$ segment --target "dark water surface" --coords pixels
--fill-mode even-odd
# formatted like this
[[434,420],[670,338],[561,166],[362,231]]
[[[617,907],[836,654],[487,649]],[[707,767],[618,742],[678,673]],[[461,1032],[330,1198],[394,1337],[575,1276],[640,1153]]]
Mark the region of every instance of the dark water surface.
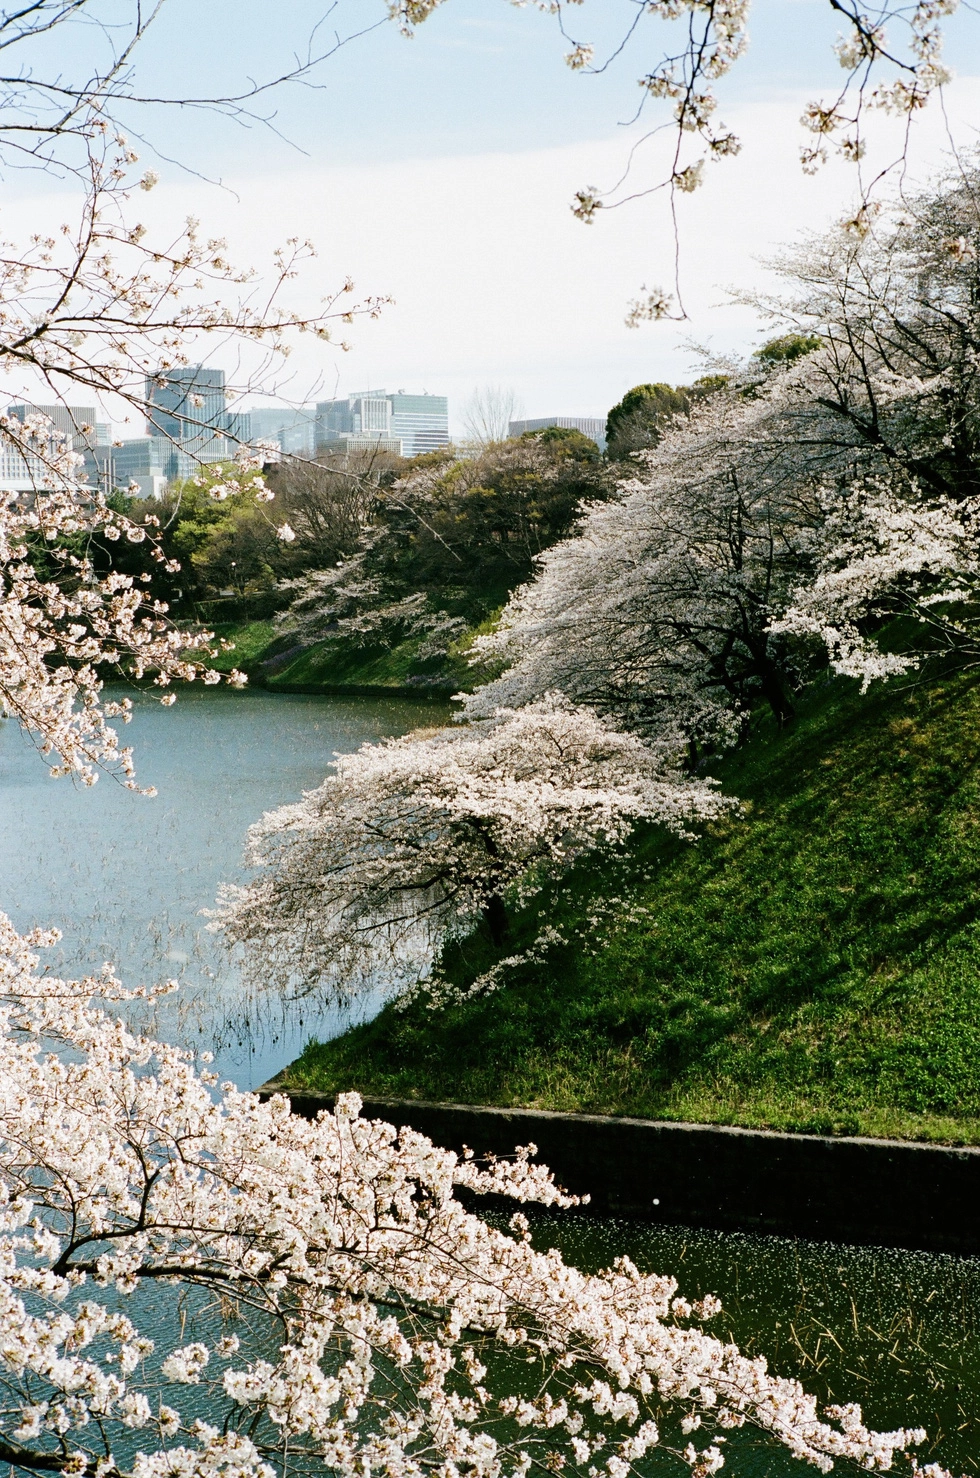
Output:
[[[797,1379],[824,1404],[859,1401],[869,1425],[881,1430],[923,1425],[930,1435],[918,1451],[920,1464],[940,1462],[956,1475],[980,1472],[980,1259],[831,1245],[780,1238],[725,1234],[578,1215],[531,1213],[532,1235],[536,1247],[558,1246],[567,1261],[590,1271],[606,1267],[625,1253],[644,1271],[672,1273],[688,1298],[714,1292],[723,1299],[724,1312],[709,1326],[718,1337],[735,1340],[747,1356],[764,1356],[773,1372]],[[803,1478],[817,1470],[797,1460],[771,1436],[747,1427],[727,1435],[725,1478]],[[166,1349],[175,1344],[173,1300],[164,1289],[143,1286],[126,1309]],[[537,1390],[538,1370],[535,1365],[525,1386],[511,1356],[491,1362],[487,1383],[496,1393]],[[639,1466],[646,1478],[682,1478],[690,1471],[664,1450],[653,1449]],[[183,1388],[166,1397],[189,1415],[217,1419],[203,1390]],[[181,1338],[209,1338],[214,1332],[215,1306],[201,1294],[198,1314]],[[671,1416],[660,1422],[664,1442],[682,1448],[686,1442]],[[860,1471],[843,1462],[834,1471],[842,1475]],[[908,1465],[900,1457],[895,1472],[908,1474]]]
[[323,779],[335,752],[351,752],[363,743],[446,720],[446,708],[429,702],[365,698],[346,699],[189,687],[169,709],[145,695],[134,694],[135,716],[121,734],[135,749],[138,780],[159,790],[155,799],[134,794],[104,775],[92,789],[49,778],[47,766],[15,721],[0,721],[0,907],[19,929],[56,926],[64,933],[61,945],[42,956],[57,973],[80,974],[111,961],[127,986],[177,978],[182,988],[147,1025],[167,1039],[216,1051],[218,1071],[246,1088],[255,1087],[297,1055],[309,1035],[336,1032],[347,1020],[338,1014],[313,1020],[295,1012],[285,1024],[271,1005],[249,1030],[224,1026],[239,1001],[237,975],[200,911],[213,905],[219,882],[240,879],[242,847],[247,827],[266,810],[296,799]]
[[[578,1215],[540,1213],[531,1219],[535,1246],[559,1246],[566,1261],[591,1272],[610,1265],[617,1256],[628,1255],[643,1272],[671,1273],[679,1282],[679,1292],[690,1299],[714,1292],[724,1303],[723,1313],[708,1327],[721,1338],[733,1338],[747,1356],[765,1356],[772,1372],[798,1380],[823,1403],[860,1402],[869,1425],[879,1430],[923,1426],[930,1436],[918,1452],[920,1463],[940,1462],[957,1474],[980,1474],[980,1259],[809,1242],[797,1239],[722,1233]],[[728,1437],[729,1460],[724,1470],[754,1478],[791,1478],[813,1471],[758,1434],[745,1430]]]
[[[273,1011],[252,1033],[225,1028],[238,998],[236,976],[199,911],[212,904],[219,882],[237,878],[246,827],[266,809],[294,799],[321,780],[335,751],[445,719],[445,710],[425,702],[325,698],[189,689],[171,710],[141,698],[125,739],[136,747],[140,780],[158,787],[156,800],[130,794],[104,777],[92,791],[54,780],[15,724],[0,722],[0,907],[21,927],[59,925],[65,939],[45,957],[58,972],[80,972],[112,960],[127,984],[178,977],[184,1005],[150,1025],[186,1045],[217,1047],[219,1070],[245,1087],[255,1086],[297,1054],[307,1035],[340,1029],[341,1015],[282,1023]],[[626,1253],[644,1270],[673,1273],[687,1297],[716,1292],[726,1308],[715,1327],[781,1374],[796,1376],[825,1402],[859,1400],[873,1426],[923,1425],[931,1434],[920,1461],[940,1461],[957,1473],[980,1474],[980,1260],[685,1230],[598,1218],[540,1215],[533,1220],[535,1241],[560,1246],[568,1262],[595,1269]],[[809,1471],[767,1440],[747,1431],[729,1436],[729,1471],[750,1478],[789,1478]],[[146,1291],[150,1324],[166,1323],[170,1313],[160,1291]],[[683,1472],[672,1459],[652,1454],[644,1467],[653,1475]]]

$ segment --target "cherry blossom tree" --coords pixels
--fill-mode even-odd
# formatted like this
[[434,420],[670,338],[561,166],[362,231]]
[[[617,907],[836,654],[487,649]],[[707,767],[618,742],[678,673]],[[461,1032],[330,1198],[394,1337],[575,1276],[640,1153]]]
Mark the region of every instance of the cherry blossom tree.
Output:
[[246,862],[259,870],[254,882],[225,890],[216,921],[231,941],[244,945],[246,966],[253,980],[297,992],[347,993],[381,983],[390,990],[409,990],[422,979],[437,993],[439,984],[428,978],[441,945],[482,923],[496,947],[508,944],[507,895],[519,902],[533,895],[544,877],[567,867],[585,852],[617,845],[640,820],[657,822],[682,835],[730,807],[712,783],[685,777],[678,766],[676,741],[650,745],[608,727],[592,713],[551,694],[516,711],[501,709],[473,724],[366,745],[354,755],[338,757],[333,775],[300,802],[266,814],[250,831]]
[[[778,265],[787,285],[780,296],[756,302],[783,325],[820,336],[821,348],[794,368],[794,395],[827,416],[819,435],[801,436],[806,458],[820,440],[828,453],[820,470],[822,512],[814,545],[813,577],[798,584],[777,630],[814,639],[826,648],[836,669],[867,681],[906,669],[937,650],[973,662],[977,649],[978,491],[980,487],[980,265],[980,163],[974,156],[928,190],[906,195],[893,210],[861,232],[840,230],[785,256]],[[876,638],[883,624],[897,615],[909,617],[900,652],[883,653]]]
[[801,395],[833,416],[837,440],[849,442],[861,471],[916,479],[924,494],[964,498],[975,494],[980,480],[980,404],[977,357],[980,328],[980,156],[963,157],[947,175],[917,192],[908,189],[863,229],[838,228],[778,256],[772,264],[784,283],[780,292],[743,298],[784,329],[819,338],[822,350],[799,361],[796,378]]
[[[765,701],[780,724],[792,717],[792,694],[799,677],[791,648],[772,624],[809,566],[808,548],[821,517],[815,472],[800,456],[796,404],[781,379],[774,385],[720,392],[688,418],[680,416],[655,449],[637,455],[637,475],[620,485],[620,498],[588,507],[577,534],[539,556],[537,577],[513,596],[495,632],[479,639],[476,651],[509,664],[503,675],[467,699],[467,712],[481,715],[497,704],[520,705],[553,688],[606,714],[616,722],[652,735],[683,733],[694,746],[732,740],[754,702]],[[814,453],[814,466],[826,470],[824,456]]]
[[[508,663],[504,674],[466,700],[469,714],[488,714],[496,704],[521,705],[554,688],[645,734],[685,731],[694,747],[733,739],[753,705],[766,703],[780,724],[792,718],[794,692],[817,664],[869,681],[905,670],[938,651],[972,662],[978,651],[978,488],[980,484],[980,213],[980,165],[975,158],[862,229],[837,228],[779,260],[784,290],[767,298],[749,298],[783,334],[746,365],[729,365],[728,386],[674,419],[657,448],[635,456],[636,475],[621,484],[619,498],[586,509],[578,534],[539,556],[537,577],[513,595],[496,630],[476,643],[477,655]],[[883,651],[878,635],[894,616],[908,617],[900,651]]]
[[240,1093],[184,1051],[133,1034],[111,1011],[130,996],[110,974],[75,983],[38,971],[37,949],[52,937],[20,937],[0,914],[0,1369],[0,1454],[13,1471],[107,1478],[259,1478],[328,1471],[351,1478],[376,1470],[412,1478],[470,1472],[488,1478],[577,1470],[630,1478],[656,1453],[696,1478],[720,1471],[728,1435],[750,1422],[821,1472],[849,1459],[866,1471],[887,1471],[925,1436],[920,1430],[869,1431],[855,1404],[820,1412],[812,1396],[704,1328],[721,1308],[713,1297],[686,1302],[672,1278],[641,1274],[626,1257],[602,1273],[585,1274],[533,1246],[523,1212],[502,1229],[463,1208],[457,1192],[547,1206],[571,1205],[546,1170],[531,1164],[533,1145],[486,1166],[437,1147],[410,1129],[362,1120],[354,1093],[312,1122],[291,1114],[287,1100]]

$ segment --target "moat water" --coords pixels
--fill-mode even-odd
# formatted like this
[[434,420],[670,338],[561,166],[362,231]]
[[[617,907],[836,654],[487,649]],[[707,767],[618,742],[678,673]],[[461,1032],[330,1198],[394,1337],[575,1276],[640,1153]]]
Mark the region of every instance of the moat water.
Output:
[[135,749],[138,781],[158,791],[153,799],[131,792],[106,775],[92,788],[50,778],[47,766],[16,722],[0,722],[0,907],[21,931],[35,925],[62,930],[61,945],[44,953],[44,963],[58,974],[78,975],[111,961],[126,986],[176,979],[181,988],[147,1025],[166,1038],[215,1051],[217,1069],[244,1088],[256,1087],[298,1054],[309,1035],[335,1033],[351,1018],[334,1012],[312,1018],[294,1009],[284,1019],[270,1000],[261,1013],[242,1014],[237,972],[202,912],[214,904],[219,883],[242,878],[242,848],[248,826],[265,811],[292,800],[322,781],[335,753],[444,719],[446,709],[430,702],[364,698],[348,699],[189,687],[169,709],[139,693],[123,739]]

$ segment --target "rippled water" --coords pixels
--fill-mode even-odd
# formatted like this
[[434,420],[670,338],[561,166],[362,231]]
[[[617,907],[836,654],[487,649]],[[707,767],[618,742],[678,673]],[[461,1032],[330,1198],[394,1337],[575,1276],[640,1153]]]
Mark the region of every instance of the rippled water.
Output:
[[0,907],[19,928],[58,926],[64,934],[59,948],[45,952],[45,962],[59,973],[80,973],[111,960],[127,985],[178,978],[181,990],[150,1025],[166,1037],[217,1050],[218,1070],[244,1087],[255,1087],[296,1055],[309,1035],[330,1033],[345,1024],[341,1015],[283,1021],[271,1007],[247,1030],[225,1025],[237,1002],[237,976],[199,911],[213,904],[219,882],[241,877],[241,850],[247,826],[266,810],[296,798],[321,781],[335,752],[350,752],[365,742],[443,720],[445,709],[429,702],[271,694],[262,690],[186,689],[168,710],[147,696],[135,695],[135,715],[124,736],[135,747],[140,783],[157,786],[157,798],[142,798],[104,776],[92,790],[54,779],[17,724],[0,721]]

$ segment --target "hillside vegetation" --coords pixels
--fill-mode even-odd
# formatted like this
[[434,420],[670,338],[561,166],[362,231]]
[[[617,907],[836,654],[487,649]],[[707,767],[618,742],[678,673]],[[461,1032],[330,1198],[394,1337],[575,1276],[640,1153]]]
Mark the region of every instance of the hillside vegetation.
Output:
[[224,672],[236,667],[247,673],[251,684],[282,692],[398,694],[421,698],[429,696],[443,700],[459,691],[469,691],[486,675],[486,665],[469,662],[469,647],[488,623],[479,623],[448,644],[448,650],[434,658],[425,652],[423,637],[410,637],[391,646],[370,646],[342,639],[324,640],[305,647],[292,633],[278,633],[273,620],[211,623],[217,639],[230,644],[230,650],[218,650],[209,664]]
[[[553,947],[543,963],[517,967],[498,992],[434,1012],[422,1002],[402,1012],[389,1006],[371,1023],[308,1049],[282,1078],[289,1085],[364,1093],[828,1132],[980,1143],[980,782],[980,682],[968,673],[878,689],[862,698],[845,679],[812,688],[794,725],[782,732],[760,717],[746,746],[716,769],[725,789],[744,799],[744,815],[720,824],[692,846],[648,833],[622,863],[639,903],[605,931],[589,921],[597,903],[619,889],[622,877],[584,868],[544,904],[569,943]],[[479,934],[454,951],[448,972],[463,985],[496,958]],[[531,921],[512,917],[513,947],[530,934]]]
[[[837,227],[780,258],[781,293],[765,309],[786,331],[697,396],[663,385],[636,386],[609,421],[613,445],[653,437],[625,480],[579,507],[560,536],[557,518],[478,650],[496,668],[464,700],[465,726],[345,760],[332,780],[252,833],[253,881],[227,900],[222,922],[257,982],[330,1000],[362,981],[424,982],[435,954],[457,992],[448,1010],[424,1000],[303,1055],[291,1078],[322,1088],[836,1132],[980,1142],[980,1026],[976,936],[980,597],[980,156],[884,214],[867,233]],[[422,607],[432,651],[474,615],[448,598],[471,577],[466,545],[403,529],[394,506],[383,539],[366,546],[356,568],[311,577],[290,611],[314,636],[384,631]],[[502,591],[484,576],[520,538],[476,540],[498,498],[483,482],[510,487],[544,451],[516,449],[460,498],[473,467],[416,486],[440,533],[472,503],[475,588]],[[743,809],[723,811],[704,779],[705,756],[721,754],[718,778]],[[383,605],[354,610],[368,563]],[[580,485],[591,462],[569,455],[561,486]],[[439,611],[412,575],[438,568]],[[696,844],[681,840],[684,816],[706,832]],[[646,769],[627,761],[630,743],[642,743]],[[535,500],[554,485],[535,470]]]

